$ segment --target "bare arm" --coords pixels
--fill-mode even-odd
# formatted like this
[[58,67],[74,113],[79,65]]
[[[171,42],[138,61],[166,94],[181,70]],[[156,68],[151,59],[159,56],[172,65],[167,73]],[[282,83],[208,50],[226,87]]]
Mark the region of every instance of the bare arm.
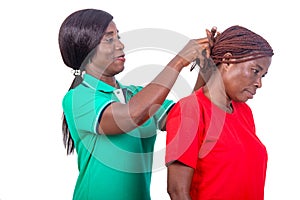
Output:
[[198,75],[195,85],[193,89],[193,91],[196,91],[200,88],[205,85],[206,82],[205,82],[203,77],[199,71]]
[[214,69],[215,71],[216,67],[212,59],[211,58],[207,58],[205,61],[205,65],[200,65],[200,69],[199,70],[198,75],[193,91],[195,91],[204,86],[209,79]]
[[168,166],[167,189],[169,195],[171,199],[172,200],[191,200],[190,193],[190,187],[194,171],[194,169],[177,161]]
[[[197,59],[197,62],[196,62],[200,68],[199,71],[198,75],[193,91],[195,91],[204,86],[210,77],[212,73],[212,71],[215,67],[215,65],[213,61],[210,57],[211,52],[211,48],[213,47],[215,40],[215,36],[217,36],[221,33],[217,32],[217,27],[212,27],[211,31],[210,31],[206,29],[206,33],[208,41],[208,43],[205,49],[201,52],[203,56],[200,58],[203,58],[203,60]],[[191,71],[193,70],[194,66],[194,64],[191,69]]]
[[143,123],[153,115],[164,101],[169,93],[182,69],[190,63],[201,55],[201,51],[207,46],[208,40],[207,38],[203,38],[204,39],[190,40],[188,43],[168,64],[158,75],[156,78],[133,97],[130,100],[127,104],[113,103],[105,109],[105,110],[100,121],[99,127],[98,129],[99,133],[112,134],[119,134],[127,132],[135,128]]

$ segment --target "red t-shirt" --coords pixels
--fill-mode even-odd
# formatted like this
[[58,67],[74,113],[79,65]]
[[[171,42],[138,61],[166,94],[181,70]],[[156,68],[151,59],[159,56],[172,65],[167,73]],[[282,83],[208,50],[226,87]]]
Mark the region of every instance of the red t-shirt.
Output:
[[202,88],[191,95],[182,99],[173,107],[168,116],[167,121],[167,136],[166,159],[167,165],[173,161],[177,160],[195,169],[191,185],[190,193],[193,200],[259,200],[264,199],[264,190],[267,162],[267,154],[265,146],[260,142],[255,133],[255,126],[251,110],[246,103],[231,102],[234,110],[232,114],[228,114],[213,104],[203,93]]

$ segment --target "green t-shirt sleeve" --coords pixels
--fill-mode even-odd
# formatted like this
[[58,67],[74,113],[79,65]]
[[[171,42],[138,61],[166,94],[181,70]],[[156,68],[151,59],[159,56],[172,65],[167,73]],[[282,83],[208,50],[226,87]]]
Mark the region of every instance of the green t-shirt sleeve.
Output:
[[160,130],[163,126],[162,123],[165,119],[168,113],[175,103],[174,101],[170,100],[169,101],[168,99],[164,101],[162,105],[156,113],[155,112],[154,118],[156,122],[158,130],[159,128]]
[[99,120],[105,109],[113,102],[116,102],[108,95],[102,95],[97,92],[91,92],[91,90],[78,92],[75,90],[72,95],[68,95],[69,100],[64,102],[68,102],[68,105],[64,105],[65,109],[66,115],[71,116],[68,118],[73,118],[75,129],[79,132],[90,132],[98,134],[98,130]]

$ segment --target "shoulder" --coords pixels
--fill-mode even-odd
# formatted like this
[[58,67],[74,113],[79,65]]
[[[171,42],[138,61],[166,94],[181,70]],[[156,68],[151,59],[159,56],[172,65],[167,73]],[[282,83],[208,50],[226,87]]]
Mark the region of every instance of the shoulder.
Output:
[[201,109],[202,109],[201,98],[200,100],[196,93],[192,93],[192,94],[182,98],[177,102],[175,104],[172,108],[170,112],[171,117],[172,116],[177,115],[191,116],[195,115],[194,116],[199,114]]
[[64,96],[62,101],[62,105],[64,109],[69,105],[72,103],[73,89],[69,90]]
[[203,90],[198,91],[194,92],[191,94],[185,97],[184,97],[177,102],[177,106],[180,106],[186,108],[197,108],[203,103],[204,99],[204,95],[202,91]]

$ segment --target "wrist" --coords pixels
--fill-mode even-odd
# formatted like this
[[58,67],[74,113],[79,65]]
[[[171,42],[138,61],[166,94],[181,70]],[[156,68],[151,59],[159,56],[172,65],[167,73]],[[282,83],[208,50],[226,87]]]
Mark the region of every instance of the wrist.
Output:
[[187,61],[183,60],[183,58],[177,55],[168,63],[168,67],[170,67],[174,69],[179,72],[187,65],[188,65],[188,63],[186,64]]

